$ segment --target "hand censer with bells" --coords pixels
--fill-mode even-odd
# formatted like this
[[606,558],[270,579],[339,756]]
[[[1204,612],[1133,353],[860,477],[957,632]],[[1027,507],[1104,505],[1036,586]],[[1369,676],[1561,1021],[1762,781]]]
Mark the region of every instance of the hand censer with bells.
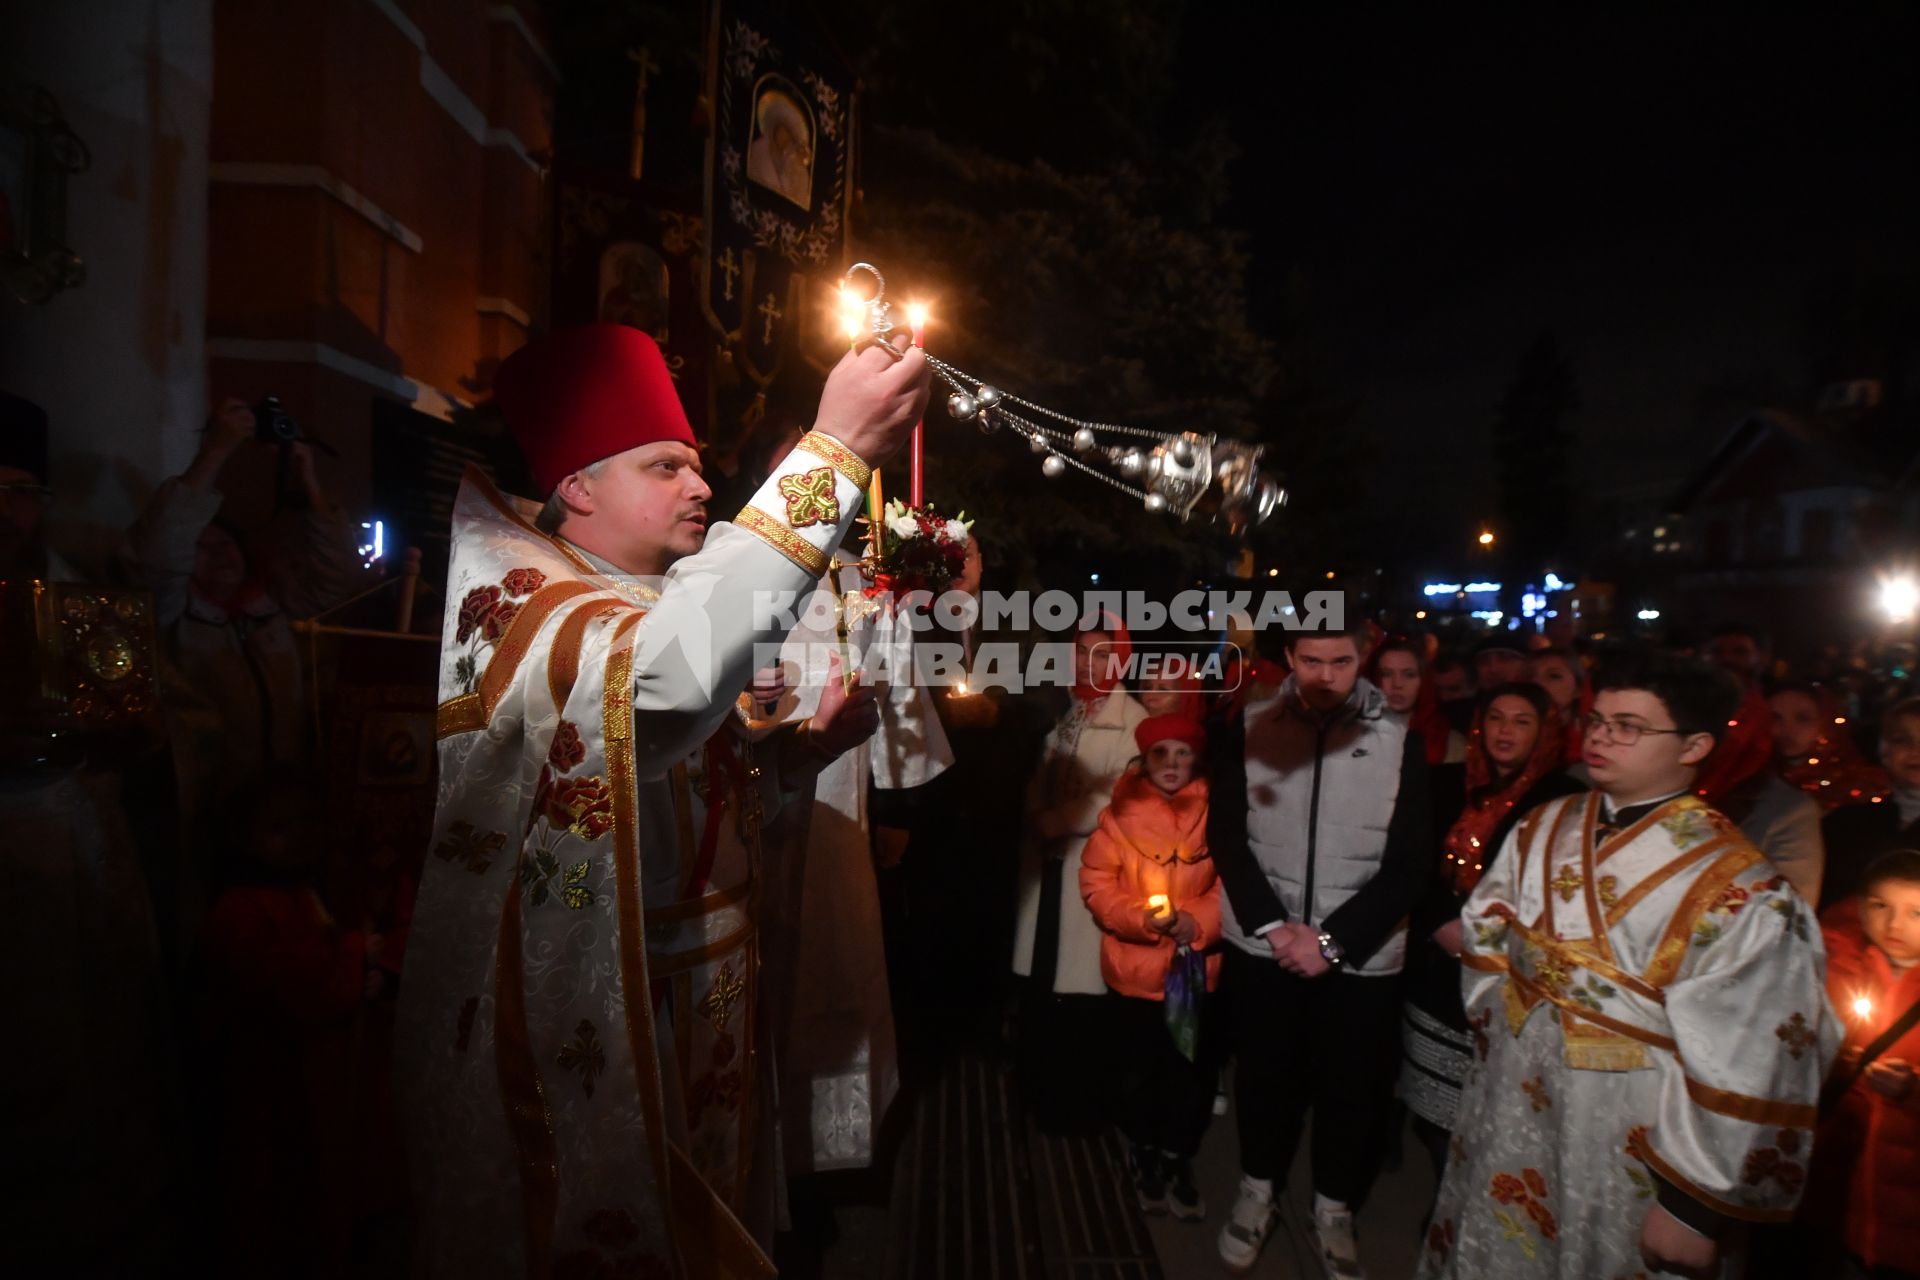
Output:
[[[1286,501],[1286,491],[1259,468],[1265,447],[1192,431],[1169,433],[1134,426],[1086,421],[1065,415],[987,383],[928,353],[929,366],[952,390],[946,406],[955,420],[975,422],[985,435],[1005,429],[1025,439],[1033,452],[1042,456],[1042,474],[1054,479],[1073,467],[1140,500],[1147,512],[1172,514],[1183,521],[1205,518],[1237,533],[1268,520]],[[904,355],[893,339],[904,331],[895,323],[881,272],[869,262],[851,266],[840,289],[850,339],[870,340]],[[871,277],[871,295],[860,288],[861,277]]]

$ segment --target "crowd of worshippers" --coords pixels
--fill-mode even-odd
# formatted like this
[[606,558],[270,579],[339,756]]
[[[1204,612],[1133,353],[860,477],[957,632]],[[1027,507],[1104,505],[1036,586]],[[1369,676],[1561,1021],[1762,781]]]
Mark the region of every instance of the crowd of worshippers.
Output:
[[1409,1129],[1429,1156],[1438,1187],[1422,1231],[1421,1276],[1909,1276],[1920,1272],[1920,797],[1920,709],[1902,653],[1848,660],[1828,649],[1801,671],[1775,659],[1757,628],[1728,624],[1699,646],[1566,648],[1508,632],[1447,653],[1433,634],[1389,635],[1377,627],[1289,636],[1283,655],[1232,661],[1223,683],[1161,679],[1131,690],[1098,669],[1132,644],[1111,617],[1077,637],[1074,701],[1049,734],[1029,796],[1013,965],[1022,1005],[1014,1026],[1023,1091],[1044,1125],[1122,1130],[1134,1192],[1144,1212],[1207,1222],[1193,1161],[1212,1118],[1231,1113],[1241,1177],[1232,1205],[1215,1207],[1218,1255],[1231,1272],[1250,1271],[1277,1225],[1282,1195],[1309,1116],[1312,1210],[1301,1217],[1329,1278],[1364,1276],[1356,1227],[1386,1154]]
[[[1312,1237],[1330,1277],[1362,1276],[1356,1222],[1396,1133],[1410,1125],[1439,1180],[1421,1248],[1423,1276],[1559,1276],[1920,1274],[1920,851],[1920,712],[1903,655],[1881,663],[1828,650],[1793,668],[1751,627],[1725,626],[1700,646],[1608,651],[1544,647],[1505,632],[1464,653],[1376,628],[1299,635],[1269,658],[1235,650],[1223,681],[1121,684],[1130,638],[1113,619],[1078,636],[1071,707],[1048,733],[1026,802],[1013,957],[1023,995],[1014,1025],[1022,1093],[1044,1125],[1119,1125],[1141,1208],[1206,1222],[1191,1163],[1213,1118],[1231,1113],[1242,1177],[1232,1205],[1214,1211],[1222,1262],[1250,1270],[1276,1226],[1281,1191],[1311,1117]],[[390,1100],[352,1071],[391,1012],[412,912],[407,883],[363,919],[336,920],[320,887],[311,698],[292,626],[357,591],[355,536],[304,445],[263,444],[253,410],[229,400],[211,416],[191,465],[159,486],[100,562],[76,568],[49,548],[48,421],[32,404],[0,396],[0,582],[91,582],[150,593],[158,651],[163,740],[94,751],[19,714],[5,724],[1,801],[16,908],[3,935],[30,983],[18,994],[21,1041],[52,1048],[21,1059],[10,1143],[36,1188],[23,1202],[50,1236],[89,1241],[98,1188],[61,1172],[113,1168],[119,1257],[175,1249],[184,1114],[200,1211],[218,1217],[225,1266],[244,1270],[294,1240],[346,1240],[338,1225],[406,1212]],[[222,518],[221,474],[252,448],[281,449],[291,493],[272,534]],[[84,1037],[68,1034],[78,1004],[95,1009]],[[345,1145],[326,1126],[345,1113],[358,1138]]]

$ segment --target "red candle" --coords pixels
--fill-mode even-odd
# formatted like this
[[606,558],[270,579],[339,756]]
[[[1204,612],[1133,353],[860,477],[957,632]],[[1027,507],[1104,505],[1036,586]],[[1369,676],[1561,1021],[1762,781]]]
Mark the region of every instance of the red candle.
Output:
[[[909,505],[914,508],[923,506],[923,447],[924,421],[915,425],[910,444],[910,466]],[[923,348],[927,310],[923,305],[915,304],[908,307],[908,315],[914,348]]]

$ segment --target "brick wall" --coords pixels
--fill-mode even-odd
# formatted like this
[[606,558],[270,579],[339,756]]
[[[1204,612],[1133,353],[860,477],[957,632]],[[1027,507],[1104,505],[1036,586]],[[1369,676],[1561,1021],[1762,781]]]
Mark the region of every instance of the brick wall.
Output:
[[216,394],[279,394],[296,415],[341,452],[330,477],[349,504],[364,505],[370,486],[372,401],[382,397],[443,418],[452,406],[485,398],[494,364],[521,344],[545,307],[545,192],[538,164],[548,145],[556,80],[533,7],[472,0],[216,0],[214,22],[207,310],[209,382]]

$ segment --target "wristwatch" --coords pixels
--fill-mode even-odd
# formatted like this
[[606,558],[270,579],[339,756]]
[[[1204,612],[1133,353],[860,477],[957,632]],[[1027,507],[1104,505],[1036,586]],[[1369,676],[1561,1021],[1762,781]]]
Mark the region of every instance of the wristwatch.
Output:
[[1319,950],[1322,958],[1331,966],[1338,968],[1344,961],[1344,950],[1336,939],[1330,933],[1322,931],[1318,935]]

